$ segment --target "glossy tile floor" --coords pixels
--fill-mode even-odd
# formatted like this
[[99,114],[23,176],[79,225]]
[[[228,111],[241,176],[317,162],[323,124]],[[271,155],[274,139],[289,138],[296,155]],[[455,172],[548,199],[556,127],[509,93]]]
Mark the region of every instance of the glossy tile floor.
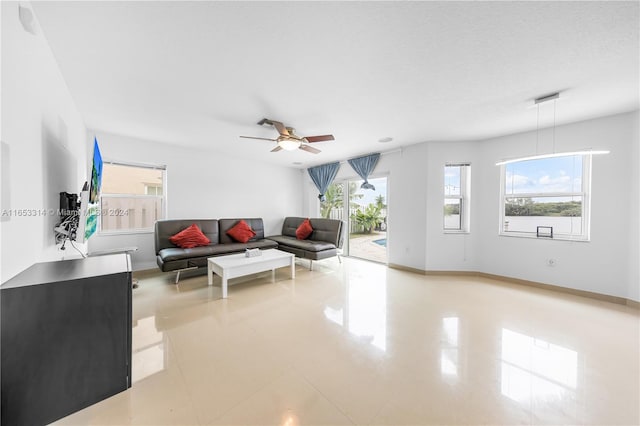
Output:
[[634,308],[474,277],[423,276],[356,259],[330,260],[315,263],[312,272],[305,261],[298,261],[295,280],[290,280],[287,269],[277,270],[275,284],[270,273],[232,281],[228,299],[222,301],[219,277],[210,288],[205,275],[185,277],[178,286],[172,285],[173,274],[143,277],[134,293],[133,366],[134,383],[131,389],[56,422],[61,425],[112,424],[238,425],[447,424],[612,424],[635,425],[640,424],[639,315]]

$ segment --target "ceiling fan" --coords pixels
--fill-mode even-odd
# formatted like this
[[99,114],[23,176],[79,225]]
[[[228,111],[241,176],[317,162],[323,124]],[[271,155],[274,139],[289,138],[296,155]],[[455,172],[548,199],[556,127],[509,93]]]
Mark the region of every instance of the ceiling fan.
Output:
[[278,145],[270,152],[276,152],[284,149],[290,151],[298,149],[315,154],[321,152],[320,150],[310,146],[307,144],[311,143],[336,140],[333,135],[325,135],[301,137],[295,134],[295,129],[291,127],[287,127],[281,122],[264,118],[257,123],[259,125],[271,125],[278,131],[279,135],[276,139],[246,136],[240,136],[241,138],[245,138],[262,140],[275,141]]

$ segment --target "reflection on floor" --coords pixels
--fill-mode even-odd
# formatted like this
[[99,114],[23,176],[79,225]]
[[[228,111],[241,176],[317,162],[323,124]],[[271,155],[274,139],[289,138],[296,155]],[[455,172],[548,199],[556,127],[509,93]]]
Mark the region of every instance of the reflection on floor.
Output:
[[111,424],[242,425],[361,424],[640,424],[639,311],[627,307],[474,277],[424,276],[388,268],[383,265],[347,258],[340,265],[336,258],[315,263],[313,272],[302,261],[297,264],[295,281],[285,269],[277,271],[275,283],[270,273],[231,281],[228,299],[222,301],[219,277],[210,288],[204,275],[186,277],[175,287],[172,274],[141,277],[139,288],[134,291],[133,388],[57,422],[62,425]]

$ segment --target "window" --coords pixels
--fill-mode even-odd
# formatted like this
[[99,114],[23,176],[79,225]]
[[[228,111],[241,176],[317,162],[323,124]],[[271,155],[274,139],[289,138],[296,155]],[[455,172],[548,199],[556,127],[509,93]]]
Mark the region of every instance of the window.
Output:
[[469,232],[470,216],[470,164],[446,164],[444,167],[444,213],[443,228],[445,232]]
[[155,184],[147,183],[149,184],[145,184],[145,194],[148,195],[160,195],[161,197],[163,189],[162,184]]
[[588,240],[588,225],[589,211],[591,155],[580,154],[515,162],[501,166],[502,185],[500,234],[504,235],[577,240]]
[[105,162],[103,169],[103,174],[101,194],[101,207],[100,228],[101,232],[129,232],[148,231],[152,230],[156,221],[164,218],[164,194],[165,166],[144,166],[125,164],[109,163]]

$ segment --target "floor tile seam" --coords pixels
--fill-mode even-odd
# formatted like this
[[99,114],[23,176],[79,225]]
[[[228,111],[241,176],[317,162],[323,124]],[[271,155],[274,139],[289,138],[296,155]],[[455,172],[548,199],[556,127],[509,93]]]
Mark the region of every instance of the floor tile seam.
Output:
[[179,359],[179,358],[175,353],[171,336],[167,332],[167,339],[171,346],[171,352],[174,352],[173,358],[174,358],[179,372],[180,378],[185,389],[185,392],[192,408],[195,412],[196,417],[199,426],[208,424],[201,419],[200,410],[198,410],[193,398],[192,393],[191,387],[187,384],[186,376],[183,370],[182,364]]
[[358,423],[342,409],[341,409],[339,405],[330,398],[316,386],[312,383],[310,379],[301,371],[294,366],[291,368],[298,374],[299,374],[302,379],[328,402],[333,407],[337,410],[354,425],[358,425]]
[[387,398],[382,405],[381,403],[378,409],[377,409],[375,413],[366,424],[370,426],[377,425],[385,425],[388,423],[384,423],[378,422],[375,420],[379,419],[383,412],[387,407],[393,407],[395,401],[390,398]]
[[368,425],[374,425],[383,424],[381,423],[377,423],[376,421],[380,416],[384,409],[385,409],[389,406],[392,405],[392,401],[390,398],[386,398],[384,402],[378,406],[378,408],[368,421],[365,423]]
[[233,410],[252,397],[268,387],[288,373],[288,371],[284,370],[282,372],[266,382],[265,384],[261,386],[257,389],[249,394],[245,396],[240,400],[233,404],[228,409],[223,411],[223,412],[213,420],[216,421],[224,417],[225,415]]

